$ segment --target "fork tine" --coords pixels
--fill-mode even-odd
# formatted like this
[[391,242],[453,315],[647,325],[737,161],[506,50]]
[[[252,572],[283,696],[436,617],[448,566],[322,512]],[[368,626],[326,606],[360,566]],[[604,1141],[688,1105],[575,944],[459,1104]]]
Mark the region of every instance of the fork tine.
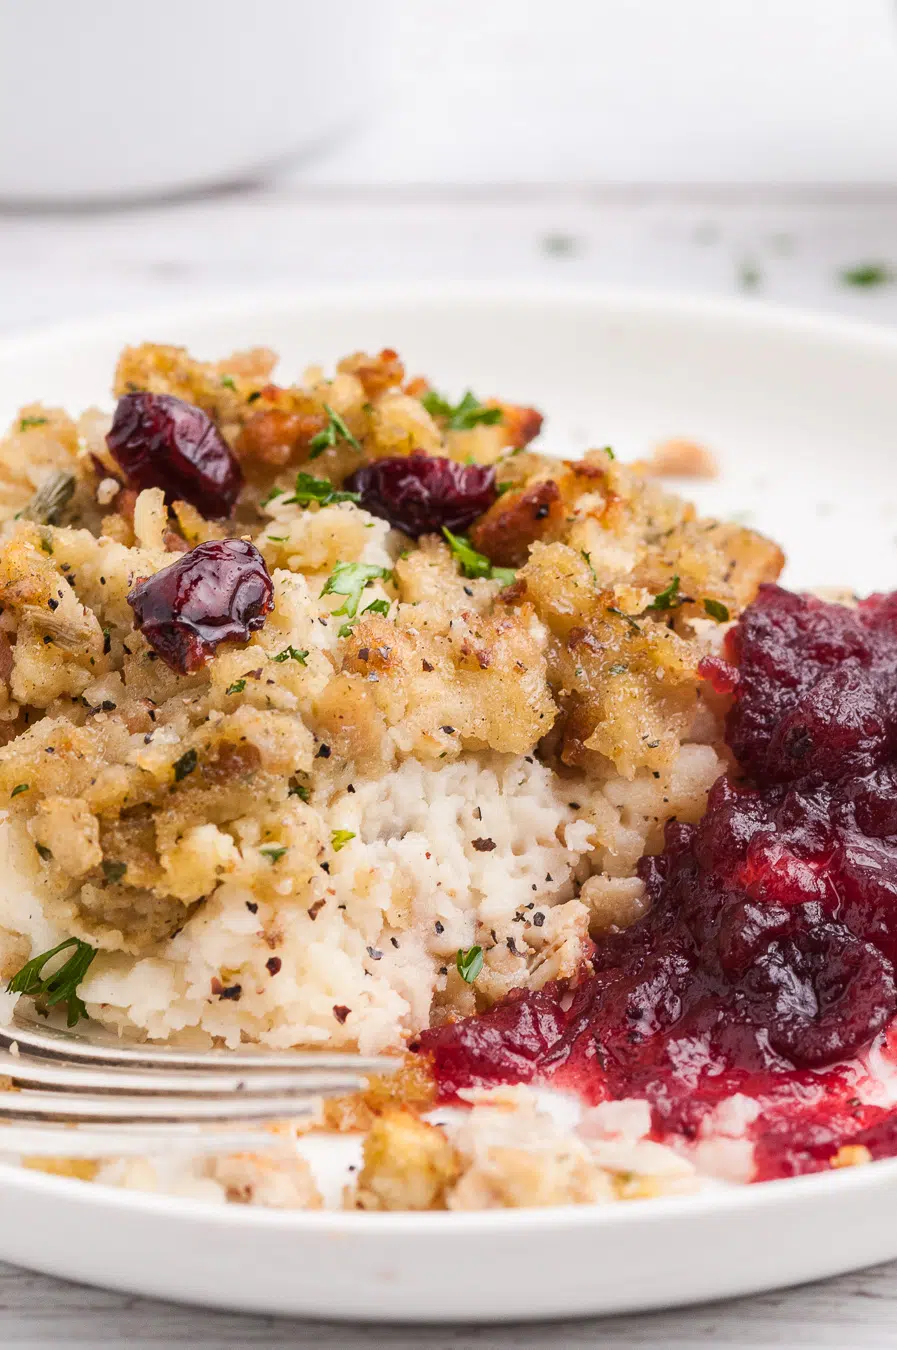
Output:
[[347,1070],[257,1073],[240,1075],[216,1070],[201,1072],[181,1071],[107,1069],[5,1055],[0,1050],[0,1075],[8,1076],[20,1088],[49,1088],[68,1091],[162,1094],[173,1096],[203,1096],[237,1094],[247,1097],[282,1095],[320,1095],[345,1094],[362,1090],[368,1080]]
[[211,1122],[288,1120],[309,1118],[316,1115],[321,1093],[317,1092],[308,1098],[295,1096],[247,1098],[233,1095],[216,1098],[195,1099],[166,1096],[155,1097],[27,1091],[0,1094],[0,1121],[142,1124],[167,1121],[178,1124]]
[[53,1027],[39,1028],[17,1021],[12,1026],[0,1027],[0,1048],[4,1047],[12,1052],[99,1066],[190,1069],[200,1071],[218,1069],[238,1070],[242,1073],[276,1069],[289,1070],[349,1070],[356,1073],[392,1074],[399,1066],[402,1058],[394,1056],[363,1056],[347,1053],[212,1050],[189,1051],[163,1045],[105,1043]]
[[236,1152],[294,1151],[294,1142],[290,1137],[261,1128],[213,1128],[187,1124],[159,1123],[124,1128],[120,1126],[30,1123],[0,1125],[0,1158],[13,1154],[36,1157],[111,1158],[169,1154],[195,1156]]

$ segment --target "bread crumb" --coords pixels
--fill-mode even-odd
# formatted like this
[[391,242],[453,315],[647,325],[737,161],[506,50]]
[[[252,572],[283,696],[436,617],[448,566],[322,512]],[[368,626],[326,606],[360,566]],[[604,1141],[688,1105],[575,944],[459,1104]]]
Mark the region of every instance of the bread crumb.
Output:
[[661,477],[685,477],[711,479],[719,476],[719,467],[716,457],[707,447],[686,438],[671,438],[656,446],[650,458],[639,462],[639,466],[646,475]]

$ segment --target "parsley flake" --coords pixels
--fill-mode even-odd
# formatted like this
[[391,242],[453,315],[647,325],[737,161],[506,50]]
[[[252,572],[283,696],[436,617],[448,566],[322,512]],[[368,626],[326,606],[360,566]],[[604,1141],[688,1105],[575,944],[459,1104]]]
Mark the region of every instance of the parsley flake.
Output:
[[324,403],[324,409],[327,415],[328,421],[327,426],[310,440],[310,459],[315,459],[329,448],[335,447],[339,441],[344,441],[360,452],[362,448],[357,440],[350,431],[342,417],[338,414],[328,405]]
[[358,503],[361,499],[361,493],[338,490],[328,480],[316,478],[304,472],[298,472],[294,494],[286,499],[284,504],[298,504],[306,507],[315,501],[322,506],[344,502]]
[[331,845],[335,853],[338,852],[349,842],[356,837],[355,832],[341,829],[336,829],[331,832]]
[[235,681],[225,689],[225,695],[233,695],[241,693],[245,690],[247,680],[242,678]]
[[443,534],[449,544],[452,553],[459,565],[464,576],[470,578],[484,578],[498,580],[503,585],[510,585],[517,575],[515,569],[495,567],[485,555],[478,553],[464,536],[453,534],[447,527],[443,527]]
[[445,398],[434,391],[429,391],[423,395],[421,402],[430,415],[447,419],[448,430],[468,430],[478,425],[494,425],[503,421],[503,410],[499,407],[486,407],[468,390],[456,405],[451,405]]
[[19,430],[23,432],[35,427],[41,426],[47,424],[48,420],[46,417],[40,416],[35,417],[31,416],[27,416],[20,419],[19,424]]
[[[88,944],[73,937],[27,962],[12,978],[7,985],[8,992],[23,994],[34,998],[42,1008],[49,1009],[61,1003],[67,1004],[67,1025],[72,1028],[87,1012],[85,1005],[78,995],[77,990],[97,952]],[[43,969],[52,958],[71,948],[75,948],[71,955],[60,967],[47,977],[43,977]]]
[[483,968],[484,958],[481,946],[476,945],[467,950],[459,949],[456,958],[456,964],[458,972],[464,982],[470,984],[474,983]]
[[260,504],[263,507],[268,505],[273,500],[279,496],[284,495],[285,489],[275,486],[268,493],[265,497],[261,499]]
[[276,663],[281,664],[289,660],[294,660],[304,667],[307,664],[308,650],[301,650],[289,645],[271,658]]
[[684,597],[680,596],[679,586],[680,580],[678,575],[674,575],[668,587],[657,595],[646,608],[649,611],[666,610],[675,608],[684,603]]
[[13,788],[10,794],[10,798],[14,798],[18,795],[29,790],[29,784],[25,783],[20,783]]
[[633,616],[628,614],[616,607],[608,607],[607,612],[616,616],[622,619],[637,633],[641,633],[641,629]]
[[321,596],[332,594],[346,597],[344,604],[333,612],[336,616],[345,615],[349,620],[356,617],[362,594],[366,586],[372,581],[380,579],[388,579],[391,575],[390,570],[373,564],[338,562],[321,592]]
[[220,382],[221,386],[228,388],[236,392],[236,385],[232,376],[225,374],[220,377]]
[[895,280],[895,273],[886,265],[879,262],[869,262],[843,269],[840,274],[842,284],[858,288],[874,288],[890,284]]
[[729,621],[730,617],[730,612],[727,606],[723,603],[715,599],[705,598],[703,602],[703,607],[706,613],[712,618],[721,623]]
[[300,798],[303,802],[308,803],[310,799],[310,790],[307,786],[297,783],[291,783],[288,789],[288,797],[296,796]]
[[378,599],[373,601],[363,609],[362,613],[376,613],[385,616],[389,614],[390,602],[385,599]]
[[283,857],[288,850],[287,846],[262,846],[259,851],[270,860],[272,864],[276,863],[279,859]]

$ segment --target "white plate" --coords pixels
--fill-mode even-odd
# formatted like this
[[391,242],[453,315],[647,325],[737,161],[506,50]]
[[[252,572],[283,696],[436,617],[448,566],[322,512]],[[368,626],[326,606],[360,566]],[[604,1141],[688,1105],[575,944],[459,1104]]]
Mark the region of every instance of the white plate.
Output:
[[[280,350],[289,374],[356,349],[390,345],[454,396],[468,388],[534,403],[548,413],[545,445],[561,453],[610,442],[623,457],[638,456],[669,435],[687,435],[710,445],[720,456],[723,477],[700,488],[701,505],[713,510],[742,512],[788,546],[790,583],[892,589],[897,558],[897,333],[757,306],[594,292],[420,288],[240,298],[182,312],[127,316],[0,343],[0,420],[34,397],[76,408],[106,401],[113,363],[122,344],[143,340],[183,342],[209,357],[258,342]],[[728,1296],[815,1279],[897,1256],[897,1161],[797,1180],[619,1206],[470,1214],[308,1214],[225,1207],[96,1187],[0,1165],[0,1257],[62,1276],[146,1294],[240,1310],[400,1321],[492,1321],[637,1310]]]

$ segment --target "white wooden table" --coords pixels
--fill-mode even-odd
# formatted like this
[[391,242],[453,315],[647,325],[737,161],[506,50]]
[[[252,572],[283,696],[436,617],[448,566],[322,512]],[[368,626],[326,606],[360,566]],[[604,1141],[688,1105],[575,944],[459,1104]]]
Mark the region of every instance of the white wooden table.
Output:
[[[413,142],[390,161],[383,129],[380,160],[346,148],[330,163],[287,172],[276,182],[186,202],[95,214],[0,214],[0,333],[69,316],[198,299],[234,287],[382,281],[512,279],[609,284],[726,294],[819,308],[880,322],[897,323],[897,282],[865,288],[843,284],[843,270],[879,261],[897,270],[897,187],[848,184],[825,189],[803,181],[788,189],[612,186],[589,177],[587,142],[565,140],[559,157],[548,152],[560,134],[543,136],[535,161],[518,142],[502,174],[503,141],[481,137],[483,110],[475,98],[464,122],[468,145],[439,140],[440,124],[425,121],[426,149]],[[395,1350],[604,1346],[608,1350],[659,1345],[678,1350],[709,1346],[882,1350],[897,1344],[897,1264],[795,1291],[683,1312],[554,1326],[442,1330],[323,1326],[201,1312],[90,1290],[0,1266],[0,1344],[7,1350],[48,1350],[52,1347],[192,1347],[391,1347]],[[551,33],[532,31],[533,6],[502,2],[492,41],[516,52],[524,81],[548,62]],[[424,23],[421,13],[433,18],[435,0],[422,0],[404,19],[418,45],[428,39],[443,57],[451,35]],[[520,11],[529,23],[508,35],[508,16]],[[432,64],[413,78],[438,85],[439,71]],[[449,189],[427,167],[448,162]],[[512,81],[503,91],[505,110],[521,92]],[[480,87],[468,66],[465,100]],[[885,12],[876,0],[861,0],[867,12]],[[473,16],[472,0],[459,0],[461,12]],[[565,48],[563,78],[570,76],[570,59]]]

